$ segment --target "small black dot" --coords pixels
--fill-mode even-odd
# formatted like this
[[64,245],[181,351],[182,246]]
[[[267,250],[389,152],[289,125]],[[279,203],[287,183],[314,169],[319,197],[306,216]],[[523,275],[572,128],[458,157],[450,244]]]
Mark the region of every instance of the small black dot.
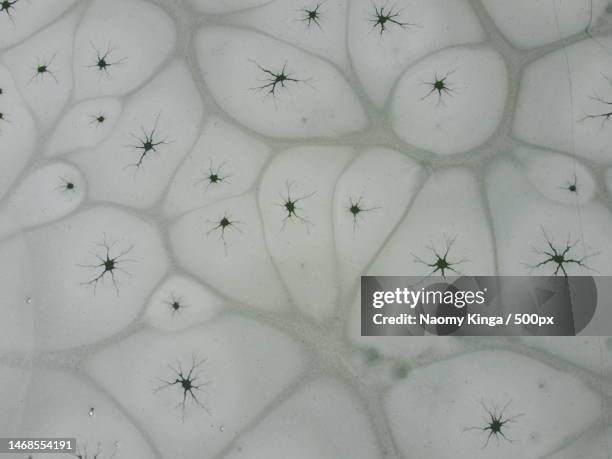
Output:
[[69,190],[73,190],[75,186],[74,185],[72,182],[68,182],[67,184],[66,182],[66,188]]
[[570,185],[568,189],[570,190],[568,191],[575,192],[576,192],[577,189],[575,185]]
[[104,269],[107,271],[113,271],[115,268],[115,259],[109,259],[107,256],[107,260],[104,261]]
[[500,418],[494,418],[489,424],[489,428],[490,430],[493,434],[500,433],[504,424]]
[[287,200],[285,204],[285,207],[289,215],[292,215],[296,213],[296,205],[295,201],[289,200]]

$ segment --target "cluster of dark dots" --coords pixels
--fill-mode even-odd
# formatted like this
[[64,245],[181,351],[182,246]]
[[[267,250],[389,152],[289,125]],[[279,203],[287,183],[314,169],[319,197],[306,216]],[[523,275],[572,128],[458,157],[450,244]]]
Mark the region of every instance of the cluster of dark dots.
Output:
[[509,400],[501,410],[495,405],[490,409],[482,401],[480,402],[486,414],[486,419],[483,426],[474,426],[463,429],[465,431],[475,431],[473,430],[484,432],[487,436],[482,448],[486,448],[493,437],[499,445],[500,438],[501,439],[511,442],[513,441],[507,436],[505,431],[508,424],[515,422],[517,418],[522,417],[524,413],[512,416],[507,416],[506,412],[511,402]]
[[430,276],[439,272],[442,277],[446,279],[447,272],[449,271],[458,275],[462,274],[458,270],[452,267],[468,260],[464,258],[454,262],[449,260],[449,253],[456,240],[457,236],[454,237],[446,241],[446,247],[443,253],[438,252],[432,245],[428,248],[433,252],[435,259],[433,262],[429,262],[425,261],[413,254],[414,259],[419,263],[423,264],[431,269],[431,272],[427,275]]
[[200,378],[200,368],[206,360],[204,359],[198,360],[195,354],[193,354],[189,369],[185,371],[182,366],[182,363],[178,360],[175,366],[169,365],[168,366],[172,373],[171,379],[167,380],[158,379],[163,384],[155,389],[155,393],[173,386],[178,389],[180,394],[180,403],[176,406],[181,408],[184,422],[188,402],[192,402],[210,414],[208,408],[199,399],[197,393],[205,393],[203,388],[211,384],[211,381],[205,381],[199,382]]
[[105,233],[102,243],[96,244],[102,251],[102,255],[96,252],[90,252],[90,254],[97,259],[98,263],[86,265],[78,265],[82,267],[97,271],[97,273],[93,279],[82,283],[84,285],[93,285],[95,294],[98,282],[103,281],[108,276],[110,276],[117,295],[119,295],[119,284],[117,278],[117,271],[122,273],[131,277],[131,274],[123,268],[124,263],[134,262],[137,260],[124,258],[134,249],[134,244],[120,251],[116,255],[112,255],[114,251],[115,242],[109,242]]

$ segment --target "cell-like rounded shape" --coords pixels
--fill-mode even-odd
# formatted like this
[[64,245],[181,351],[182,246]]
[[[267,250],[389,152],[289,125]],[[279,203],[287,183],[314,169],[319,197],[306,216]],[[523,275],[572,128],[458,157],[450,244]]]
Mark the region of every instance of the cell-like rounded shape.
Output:
[[0,88],[2,88],[1,107],[3,118],[0,122],[0,150],[2,154],[2,167],[0,167],[0,198],[2,198],[26,164],[33,152],[36,132],[35,122],[28,108],[25,104],[16,85],[7,68],[0,64]]
[[[348,19],[348,47],[355,71],[368,96],[379,108],[384,106],[398,78],[407,67],[427,55],[445,47],[465,44],[478,43],[487,39],[468,0],[399,0],[391,1],[350,0]],[[407,25],[403,26],[387,22],[384,31],[377,22],[377,12],[383,9],[383,16],[398,15],[393,19]]]
[[[393,434],[401,451],[419,457],[468,457],[476,459],[495,457],[501,459],[523,459],[546,456],[598,419],[601,414],[598,396],[585,384],[573,376],[518,354],[501,351],[485,352],[467,354],[450,360],[445,360],[412,372],[389,392],[385,400],[385,410],[389,418]],[[497,430],[504,434],[493,436],[492,432]],[[442,434],[448,441],[439,441]]]
[[57,220],[76,210],[82,203],[86,196],[86,183],[80,172],[72,165],[58,162],[49,164],[33,171],[24,178],[14,191],[0,207],[0,237],[13,232]]
[[51,136],[46,146],[46,156],[52,156],[67,153],[80,149],[93,148],[109,136],[116,124],[122,109],[122,104],[120,100],[115,98],[102,98],[100,99],[92,99],[76,104],[62,117]]
[[203,77],[219,104],[234,118],[247,127],[269,136],[288,138],[331,137],[340,136],[365,128],[368,122],[364,109],[342,75],[330,64],[308,53],[259,33],[226,27],[206,27],[200,31],[196,39],[196,49]]
[[127,212],[107,207],[95,207],[54,224],[29,232],[25,238],[36,258],[32,266],[32,276],[41,294],[36,303],[37,344],[40,349],[49,350],[65,349],[95,342],[121,330],[136,318],[147,297],[167,269],[167,260],[157,228]]
[[184,160],[173,179],[164,204],[165,214],[173,217],[218,201],[222,199],[244,193],[256,184],[259,173],[269,155],[269,147],[226,122],[217,117],[211,117],[206,123],[190,154]]
[[362,458],[379,459],[383,457],[377,445],[371,422],[368,418],[366,409],[350,388],[331,378],[322,378],[309,383],[275,409],[261,422],[239,439],[228,455],[224,456],[228,459],[244,459],[247,451],[249,459],[263,459],[278,458],[307,459],[311,458],[324,459],[350,458],[357,459]]
[[583,31],[587,27],[597,23],[597,19],[603,12],[608,2],[604,0],[574,1],[553,0],[549,1],[517,0],[510,2],[503,0],[483,0],[482,3],[498,28],[513,45],[520,48],[532,48],[558,41]]
[[351,294],[363,270],[375,255],[391,232],[404,215],[409,205],[418,192],[419,181],[422,170],[418,164],[407,156],[386,148],[372,148],[366,150],[349,165],[336,182],[333,207],[335,240],[335,246],[338,258],[338,269],[345,294]]
[[[521,338],[521,341],[533,348],[542,350],[563,359],[567,360],[576,365],[589,370],[598,375],[605,377],[612,369],[612,348],[604,345],[605,340],[611,338],[603,338],[599,336],[589,336],[588,330],[592,330],[593,325],[597,326],[596,322],[600,313],[610,314],[606,308],[600,308],[604,311],[597,310],[591,322],[585,330],[584,336],[570,337],[561,336],[557,337],[546,337],[545,339],[535,336],[526,336]],[[603,323],[607,324],[610,318],[605,318]]]
[[187,277],[175,275],[165,280],[157,289],[151,297],[144,318],[152,326],[161,330],[180,330],[211,319],[215,317],[221,312],[224,305],[224,300],[207,287]]
[[[486,48],[452,48],[432,55],[410,68],[401,78],[391,98],[391,112],[393,129],[399,137],[411,144],[441,155],[447,155],[464,152],[479,146],[492,136],[501,120],[504,112],[508,84],[506,67],[501,57],[493,50]],[[439,83],[443,80],[444,87]]]
[[307,0],[303,2],[288,2],[284,0],[275,0],[263,6],[236,13],[231,18],[231,24],[257,30],[336,63],[341,70],[351,72],[346,43],[347,9],[352,0]]
[[[176,33],[172,20],[158,7],[141,0],[99,0],[93,2],[85,14],[75,36],[74,61],[75,99],[114,95],[121,95],[135,88],[151,75],[169,55],[175,43]],[[99,67],[100,58],[104,58],[107,65],[103,69]]]
[[47,127],[55,121],[68,101],[73,87],[73,78],[71,66],[72,60],[72,47],[75,29],[79,18],[75,13],[68,16],[49,26],[23,43],[5,52],[4,59],[14,76],[23,97],[29,105],[37,119],[43,127]]
[[354,149],[347,147],[323,146],[307,146],[290,149],[275,157],[273,161],[263,175],[260,186],[259,199],[267,245],[271,255],[296,306],[305,314],[318,320],[329,318],[335,312],[339,297],[337,263],[334,252],[333,199],[336,181],[355,153]]
[[[48,436],[62,438],[68,431],[77,441],[75,458],[80,459],[109,459],[123,456],[135,459],[147,459],[155,456],[143,435],[125,414],[108,396],[73,375],[55,370],[39,369],[33,373],[20,432],[23,437],[35,437],[43,433]],[[37,454],[33,457],[43,457],[43,454]]]
[[[86,363],[87,372],[114,396],[140,424],[155,444],[163,457],[174,457],[179,450],[182,457],[216,457],[241,432],[257,419],[271,403],[302,375],[307,357],[300,345],[288,336],[264,323],[231,314],[217,321],[176,334],[149,331],[141,332],[103,350]],[[192,375],[197,377],[195,384],[206,384],[201,391],[193,391],[202,406],[191,400],[186,401],[183,412],[183,386],[176,385],[162,388],[164,381],[175,381],[177,371],[187,375],[194,362],[202,362]],[[130,378],[119,378],[115,375],[130,375]]]
[[561,203],[578,205],[586,203],[593,199],[596,191],[595,181],[590,171],[577,159],[537,149],[522,148],[515,151],[515,155],[525,164],[527,171],[527,176],[532,185],[542,194],[550,199]]
[[609,146],[612,142],[612,106],[612,60],[608,52],[612,45],[612,37],[602,36],[596,40],[586,39],[571,44],[562,49],[555,50],[527,66],[523,71],[513,127],[514,134],[521,139],[538,146],[554,149],[601,163],[607,164],[612,158]]
[[494,242],[487,223],[486,211],[474,174],[465,168],[453,168],[440,171],[432,175],[425,184],[405,217],[379,252],[368,270],[371,275],[437,276],[466,275],[495,275]]
[[586,458],[606,458],[609,454],[609,445],[612,444],[612,428],[605,428],[603,425],[601,429],[588,429],[586,434],[575,440],[571,441],[564,447],[557,452],[550,455],[547,459],[575,459],[583,457]]
[[42,0],[9,0],[9,4],[5,7],[3,6],[0,11],[0,48],[6,48],[21,41],[41,28],[50,23],[59,16],[68,8],[77,1],[75,0],[56,0],[52,1]]
[[124,204],[139,208],[150,207],[161,197],[174,171],[191,148],[197,136],[204,113],[204,108],[186,64],[181,60],[175,60],[157,77],[132,96],[126,103],[116,128],[105,141],[92,150],[75,152],[72,157],[87,177],[92,198]]
[[[178,259],[178,263],[186,270],[234,300],[265,310],[279,311],[287,307],[288,299],[268,253],[264,239],[261,220],[253,193],[228,199],[191,212],[179,218],[170,228],[170,244]],[[233,222],[224,227],[221,223],[224,219]],[[248,274],[257,272],[257,276]]]
[[595,200],[574,206],[559,203],[546,198],[530,183],[524,171],[516,161],[500,160],[492,165],[485,178],[485,183],[496,241],[498,266],[500,275],[599,275],[606,276],[612,274],[612,217],[607,209]]

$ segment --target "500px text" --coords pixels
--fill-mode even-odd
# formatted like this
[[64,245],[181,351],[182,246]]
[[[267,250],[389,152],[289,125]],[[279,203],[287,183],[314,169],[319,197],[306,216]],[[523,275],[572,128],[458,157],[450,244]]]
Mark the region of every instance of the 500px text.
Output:
[[541,316],[537,314],[508,314],[505,318],[502,316],[487,316],[476,313],[468,314],[464,316],[437,316],[434,314],[422,314],[414,315],[407,313],[403,313],[398,315],[388,316],[381,314],[374,314],[371,321],[376,325],[453,325],[459,327],[463,325],[486,325],[492,327],[498,326],[519,325],[554,325],[556,319],[552,316]]

